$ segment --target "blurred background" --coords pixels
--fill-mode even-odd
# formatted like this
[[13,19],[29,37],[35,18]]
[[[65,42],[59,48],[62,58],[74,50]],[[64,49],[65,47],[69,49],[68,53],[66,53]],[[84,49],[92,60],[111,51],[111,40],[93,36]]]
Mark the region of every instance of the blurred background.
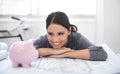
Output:
[[78,32],[79,32],[89,39],[92,42],[97,45],[103,44],[104,43],[108,45],[115,53],[120,53],[120,30],[120,0],[0,0],[0,42],[4,42],[8,44],[10,46],[13,42],[22,40],[35,39],[42,35],[46,34],[46,29],[45,24],[46,26],[45,20],[46,22],[46,17],[52,12],[57,11],[61,11],[65,12],[68,16],[71,24],[73,24],[77,26],[78,28]]

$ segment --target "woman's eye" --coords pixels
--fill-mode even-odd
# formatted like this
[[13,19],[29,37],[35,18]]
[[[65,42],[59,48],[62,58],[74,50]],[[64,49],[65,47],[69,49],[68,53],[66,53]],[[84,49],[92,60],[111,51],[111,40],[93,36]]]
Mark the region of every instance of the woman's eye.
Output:
[[64,35],[64,33],[60,33],[62,32],[58,33],[58,35]]
[[53,35],[53,33],[48,33],[48,35]]

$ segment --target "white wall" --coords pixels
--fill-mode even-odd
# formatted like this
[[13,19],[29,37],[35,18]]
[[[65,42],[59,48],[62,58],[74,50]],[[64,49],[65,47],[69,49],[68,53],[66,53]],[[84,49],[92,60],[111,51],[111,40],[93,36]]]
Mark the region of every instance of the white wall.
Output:
[[105,32],[104,30],[104,42],[107,43],[117,54],[119,52],[120,54],[120,0],[104,0],[104,26],[105,24],[104,28]]
[[96,30],[95,34],[96,32],[96,36],[95,39],[96,37],[95,41],[96,39],[96,44],[100,45],[101,44],[105,42],[103,42],[104,28],[104,0],[97,0],[96,3],[97,1],[96,6],[97,6],[96,9],[96,15],[97,13],[96,18]]
[[120,43],[120,38],[119,40],[120,36],[120,0],[97,0],[97,5],[98,3],[97,8],[97,23],[96,28],[97,26],[96,38],[96,42],[99,43],[106,43],[114,52],[119,53],[120,53],[120,47],[119,49]]

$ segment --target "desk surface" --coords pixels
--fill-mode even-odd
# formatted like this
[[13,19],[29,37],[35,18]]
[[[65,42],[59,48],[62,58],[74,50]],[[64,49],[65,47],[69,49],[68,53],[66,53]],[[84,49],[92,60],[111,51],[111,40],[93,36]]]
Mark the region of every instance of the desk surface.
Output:
[[37,59],[31,63],[31,67],[29,68],[20,68],[22,67],[17,68],[13,68],[13,67],[9,58],[8,58],[4,60],[0,61],[0,74],[41,74],[39,73],[44,74],[119,74],[120,72],[120,58],[105,44],[102,45],[104,49],[105,49],[108,54],[108,57],[106,61],[91,61],[76,59],[69,59],[65,58],[63,59],[47,58],[43,58]]

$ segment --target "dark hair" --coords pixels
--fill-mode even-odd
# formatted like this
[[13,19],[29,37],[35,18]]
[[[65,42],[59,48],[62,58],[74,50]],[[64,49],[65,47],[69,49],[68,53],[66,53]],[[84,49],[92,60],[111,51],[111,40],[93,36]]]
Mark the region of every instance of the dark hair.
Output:
[[48,16],[46,20],[46,30],[48,28],[51,23],[53,23],[61,25],[67,29],[68,30],[69,30],[71,26],[71,31],[74,32],[78,31],[77,30],[77,27],[75,25],[71,25],[67,16],[65,13],[58,11],[57,12],[53,12],[50,14]]

